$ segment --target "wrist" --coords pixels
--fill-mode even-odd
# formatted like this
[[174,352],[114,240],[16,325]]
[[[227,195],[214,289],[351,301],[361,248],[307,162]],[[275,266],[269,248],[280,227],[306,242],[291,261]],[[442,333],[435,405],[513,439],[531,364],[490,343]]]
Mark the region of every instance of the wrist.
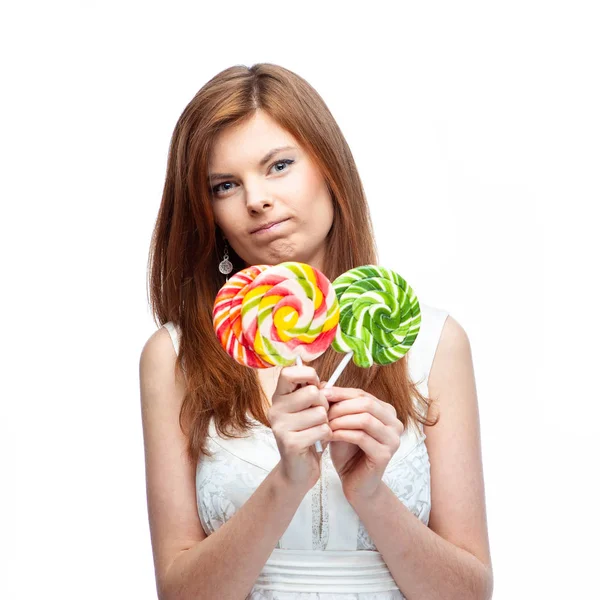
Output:
[[273,471],[272,471],[276,487],[283,493],[288,494],[293,497],[298,495],[302,498],[313,488],[315,484],[302,482],[303,483],[295,482],[287,477],[283,468],[281,461],[273,468]]
[[377,501],[385,491],[385,485],[381,480],[374,489],[367,491],[363,491],[359,492],[355,490],[343,489],[344,494],[349,503],[355,510]]

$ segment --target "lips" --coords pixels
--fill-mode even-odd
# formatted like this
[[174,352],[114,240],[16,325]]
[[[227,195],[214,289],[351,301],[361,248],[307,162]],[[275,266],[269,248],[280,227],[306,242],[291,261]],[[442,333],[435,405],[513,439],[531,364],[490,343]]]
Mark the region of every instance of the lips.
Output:
[[273,226],[286,221],[290,219],[284,219],[277,221],[273,221],[264,225],[264,226],[254,230],[251,232],[252,234],[267,230],[268,229]]

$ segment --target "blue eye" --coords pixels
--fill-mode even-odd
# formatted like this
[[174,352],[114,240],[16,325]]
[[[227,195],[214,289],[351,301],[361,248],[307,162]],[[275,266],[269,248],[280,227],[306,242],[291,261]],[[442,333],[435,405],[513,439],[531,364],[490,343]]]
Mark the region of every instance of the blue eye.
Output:
[[[276,162],[272,164],[272,167],[277,165],[280,164],[285,164],[290,165],[295,162],[294,160],[290,159],[285,159]],[[277,172],[281,172],[281,170],[277,170]],[[285,170],[287,169],[282,169]]]
[[[281,164],[290,165],[294,163],[295,161],[291,159],[284,159],[275,162],[271,164],[270,171],[274,167]],[[234,182],[227,181],[219,183],[211,189],[215,195],[221,195],[220,187],[227,184],[231,184]],[[288,169],[277,169],[276,172],[282,172]],[[227,188],[229,189],[222,190],[222,192],[226,192],[233,188]]]
[[[229,184],[233,182],[229,182],[225,181],[227,182],[223,182],[217,185],[212,188],[213,193],[218,195],[219,193],[219,187],[222,185]],[[227,191],[229,190],[225,190],[223,191]]]

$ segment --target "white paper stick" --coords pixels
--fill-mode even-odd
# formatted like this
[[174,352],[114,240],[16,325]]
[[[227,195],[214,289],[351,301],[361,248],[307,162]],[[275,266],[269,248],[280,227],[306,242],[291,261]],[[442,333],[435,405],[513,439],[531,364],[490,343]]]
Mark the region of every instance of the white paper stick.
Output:
[[[336,368],[332,376],[326,384],[324,388],[331,388],[335,383],[351,359],[353,355],[353,351],[349,351],[344,357],[340,363]],[[320,441],[315,442],[315,448],[318,453],[322,453],[323,451],[322,446]],[[302,362],[299,356],[296,360],[297,366],[302,366]]]
[[353,355],[353,351],[349,351],[344,357],[340,363],[335,370],[328,382],[326,383],[325,388],[331,388],[335,383],[351,359]]
[[[325,388],[331,388],[335,383],[351,359],[353,355],[353,351],[349,351],[344,357],[340,363],[336,368],[330,379],[328,381],[325,386]],[[317,441],[315,445],[317,452],[322,452],[321,445],[320,441]]]
[[[317,452],[318,453],[322,453],[323,451],[322,445],[320,441],[318,440],[314,445]],[[300,356],[296,356],[296,366],[303,366],[303,364]]]

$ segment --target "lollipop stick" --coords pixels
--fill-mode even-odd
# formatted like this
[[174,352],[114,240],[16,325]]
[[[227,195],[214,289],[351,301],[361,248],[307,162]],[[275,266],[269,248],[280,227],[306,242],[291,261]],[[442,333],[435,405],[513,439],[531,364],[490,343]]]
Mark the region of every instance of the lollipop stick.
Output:
[[[320,441],[318,439],[317,441],[314,445],[317,452],[318,453],[322,453],[323,449]],[[300,356],[296,356],[296,366],[303,366],[303,364]]]
[[325,386],[325,388],[331,388],[335,383],[351,359],[353,355],[353,351],[349,351],[344,357],[340,363],[336,368],[330,379],[328,381]]

